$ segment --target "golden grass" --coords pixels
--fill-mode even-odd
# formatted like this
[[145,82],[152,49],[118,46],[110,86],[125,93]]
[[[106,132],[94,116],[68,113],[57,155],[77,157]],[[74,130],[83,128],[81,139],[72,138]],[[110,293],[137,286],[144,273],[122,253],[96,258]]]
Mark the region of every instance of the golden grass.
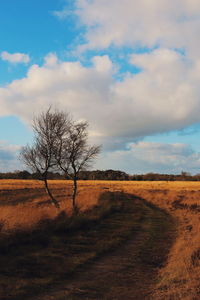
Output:
[[[0,201],[1,205],[0,216],[0,221],[5,222],[4,230],[8,230],[11,231],[17,228],[22,227],[28,228],[33,226],[38,223],[41,219],[48,218],[55,218],[59,212],[55,207],[48,202],[49,198],[44,189],[43,183],[39,181],[29,180],[0,180]],[[52,181],[50,183],[50,187],[57,199],[60,201],[61,209],[65,211],[69,214],[71,213],[71,205],[72,183],[67,181]],[[87,188],[89,187],[81,184],[77,197],[80,209],[85,210],[96,204],[102,190],[93,186],[92,190]]]
[[[200,182],[139,182],[99,181],[80,181],[79,184],[78,204],[82,211],[96,204],[98,198],[101,193],[107,190],[112,191],[123,191],[140,197],[166,210],[177,219],[178,227],[178,236],[170,252],[167,263],[160,271],[160,281],[155,292],[155,299],[196,299],[200,298],[199,280],[200,280]],[[0,220],[5,220],[6,223],[5,230],[12,230],[17,227],[31,227],[43,218],[54,218],[58,213],[54,207],[46,203],[48,197],[44,191],[42,182],[30,180],[0,180],[0,199],[1,203]],[[70,214],[71,210],[71,202],[70,197],[72,190],[72,183],[68,181],[56,181],[50,181],[51,189],[59,200],[63,210]]]

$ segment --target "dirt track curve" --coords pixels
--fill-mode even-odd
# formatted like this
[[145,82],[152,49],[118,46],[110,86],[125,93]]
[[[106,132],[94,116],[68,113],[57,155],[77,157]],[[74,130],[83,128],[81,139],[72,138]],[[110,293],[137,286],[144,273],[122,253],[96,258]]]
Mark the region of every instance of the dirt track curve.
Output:
[[[41,295],[31,299],[44,300],[78,300],[82,299],[87,300],[103,300],[156,299],[154,292],[155,286],[158,279],[158,270],[165,262],[168,252],[173,240],[174,234],[174,225],[171,217],[161,210],[142,199],[137,199],[131,195],[125,195],[134,204],[142,204],[145,208],[145,212],[141,218],[141,225],[134,229],[130,239],[116,249],[105,254],[101,257],[80,269],[69,279],[57,286],[53,286]],[[134,219],[134,211],[132,216]]]

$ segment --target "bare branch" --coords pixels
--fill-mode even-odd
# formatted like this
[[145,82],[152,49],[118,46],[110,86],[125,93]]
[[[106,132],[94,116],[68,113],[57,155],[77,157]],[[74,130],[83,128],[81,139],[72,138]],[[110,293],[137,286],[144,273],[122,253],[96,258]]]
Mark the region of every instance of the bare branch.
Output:
[[75,213],[77,210],[76,202],[77,186],[77,182],[79,173],[82,169],[90,166],[95,158],[96,158],[100,151],[100,146],[88,146],[88,122],[82,122],[76,123],[72,120],[64,137],[60,141],[59,150],[59,154],[57,157],[57,161],[60,168],[64,172],[73,179],[74,185],[73,198],[72,196],[73,204],[73,209]]
[[46,112],[42,112],[39,116],[34,119],[33,124],[33,128],[35,135],[35,142],[32,147],[28,146],[24,147],[21,152],[21,157],[28,167],[37,172],[43,177],[46,189],[54,204],[58,207],[58,202],[53,197],[48,187],[47,176],[50,170],[62,170],[66,175],[70,176],[74,183],[73,202],[73,208],[76,209],[76,203],[77,183],[79,172],[85,168],[89,167],[100,152],[100,146],[92,146],[88,145],[88,122],[76,122],[71,119],[67,113],[61,111],[53,110],[53,112],[50,106]]
[[40,174],[45,183],[45,187],[52,201],[56,207],[60,206],[51,193],[49,189],[47,180],[48,172],[53,170],[57,168],[57,162],[56,158],[57,156],[57,152],[60,146],[60,142],[63,137],[67,131],[70,123],[70,118],[68,114],[54,110],[52,112],[51,108],[50,106],[46,112],[42,112],[38,117],[34,119],[33,124],[33,128],[35,135],[35,142],[32,147],[28,146],[24,147],[21,152],[21,158],[28,167]]

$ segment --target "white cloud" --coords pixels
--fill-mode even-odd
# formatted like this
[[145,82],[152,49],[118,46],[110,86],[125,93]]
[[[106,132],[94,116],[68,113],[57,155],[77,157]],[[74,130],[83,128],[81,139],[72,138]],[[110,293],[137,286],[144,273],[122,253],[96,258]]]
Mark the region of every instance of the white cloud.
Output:
[[[138,75],[127,74],[121,82],[110,79],[102,92],[102,103],[104,114],[99,104],[94,109],[91,101],[90,110],[96,117],[96,125],[95,131],[99,137],[108,136],[107,141],[113,148],[126,143],[133,138],[138,138],[150,134],[184,128],[200,121],[198,113],[200,106],[200,90],[199,86],[200,72],[200,59],[199,50],[200,42],[198,35],[200,24],[200,2],[196,0],[176,0],[172,1],[164,0],[143,0],[139,1],[133,0],[100,0],[77,0],[74,12],[85,27],[85,43],[78,47],[79,51],[98,49],[105,49],[113,45],[118,47],[129,46],[134,52],[134,48],[147,47],[155,49],[148,53],[131,55],[129,63],[141,67],[141,71]],[[91,114],[86,116],[92,121]],[[66,6],[61,13],[66,11]],[[106,103],[103,99],[107,99]]]
[[58,11],[53,11],[52,14],[62,20],[62,19],[66,19],[65,18],[71,15],[72,11],[70,10],[66,7],[65,6],[62,10]]
[[112,64],[107,56],[103,56],[98,58],[94,58],[94,66],[89,68],[85,68],[78,62],[59,62],[56,57],[51,54],[46,57],[45,63],[41,68],[37,65],[32,65],[28,71],[27,76],[23,79],[19,80],[15,80],[10,84],[0,89],[1,115],[15,114],[25,119],[30,120],[33,112],[36,112],[45,107],[51,103],[55,103],[60,106],[68,109],[77,116],[81,118],[90,115],[95,121],[97,109],[101,113],[104,109],[102,105],[107,103],[110,87],[112,83]]
[[48,66],[51,67],[56,66],[58,62],[58,58],[57,58],[56,54],[52,53],[50,53],[45,57],[44,61],[45,59],[45,66],[48,67]]
[[[82,116],[89,120],[93,128],[93,139],[97,139],[105,144],[106,139],[106,147],[112,148],[123,147],[126,143],[150,134],[166,132],[171,130],[184,128],[190,125],[200,122],[199,112],[200,108],[200,89],[199,85],[200,75],[200,58],[199,51],[200,41],[198,37],[200,25],[200,2],[196,0],[143,0],[139,1],[133,0],[100,0],[75,0],[74,12],[85,29],[85,43],[78,47],[79,51],[98,49],[106,49],[111,46],[122,47],[127,45],[131,49],[143,47],[148,47],[152,49],[149,53],[131,55],[129,63],[141,67],[141,72],[135,75],[127,73],[121,81],[114,80],[112,76],[116,69],[107,56],[93,58],[93,68],[86,68],[77,63],[71,63],[72,71],[70,76],[66,80],[65,88],[59,94],[58,100],[63,106],[63,103],[78,116]],[[68,13],[66,5],[62,11],[57,12],[57,16],[64,18]],[[60,63],[60,68],[65,65],[67,69],[70,63]],[[79,75],[84,72],[84,80]],[[63,101],[60,96],[67,99]]]
[[195,174],[199,173],[200,167],[200,153],[196,153],[189,145],[185,144],[172,144],[156,143],[140,142],[130,144],[127,150],[116,151],[104,153],[101,157],[97,162],[95,166],[96,168],[105,169],[111,168],[116,169],[120,169],[125,170],[131,174],[154,172],[165,173],[174,173],[176,174],[182,171],[188,171]]
[[126,45],[131,47],[146,46],[151,48],[157,45],[164,47],[184,48],[193,55],[199,56],[199,48],[200,44],[198,36],[200,25],[200,2],[197,0],[176,0],[172,1],[166,0],[142,0],[138,1],[134,0],[100,0],[76,0],[76,14],[82,23],[87,29],[85,36],[86,40],[86,44],[81,46],[80,49],[104,49],[112,45],[119,47]]
[[18,63],[27,63],[31,60],[30,59],[29,55],[22,53],[14,53],[12,54],[5,51],[4,51],[0,53],[0,56],[2,60],[7,61],[11,63],[17,64]]
[[32,65],[29,69],[26,77],[15,81],[0,89],[1,116],[14,114],[19,116],[23,119],[30,121],[35,113],[45,108],[50,104],[54,104],[72,113],[76,118],[87,119],[91,125],[92,135],[93,140],[101,142],[108,148],[124,147],[126,143],[151,134],[165,132],[176,129],[184,128],[200,121],[200,88],[199,84],[200,76],[200,62],[194,65],[190,60],[176,51],[162,48],[149,53],[133,55],[129,60],[144,70],[134,75],[127,73],[123,80],[117,82],[113,77],[116,67],[107,56],[97,56],[93,58],[93,66],[85,67],[79,62],[59,61],[54,53],[46,56],[44,66]]

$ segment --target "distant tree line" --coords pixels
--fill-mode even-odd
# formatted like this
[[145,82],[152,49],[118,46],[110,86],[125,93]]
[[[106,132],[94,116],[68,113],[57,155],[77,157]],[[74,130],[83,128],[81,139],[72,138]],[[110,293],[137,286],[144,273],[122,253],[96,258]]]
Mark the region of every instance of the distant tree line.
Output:
[[[200,181],[200,174],[192,175],[187,172],[181,172],[181,174],[162,174],[156,173],[138,174],[130,175],[122,171],[109,169],[110,170],[102,170],[82,171],[79,173],[78,180],[104,180],[139,181]],[[42,180],[40,173],[32,173],[25,170],[23,171],[17,171],[4,173],[0,173],[0,179],[31,179]],[[69,180],[71,176],[57,172],[48,172],[47,177],[53,180],[62,180],[64,179]]]
[[[38,173],[32,173],[26,170],[20,171],[17,170],[17,171],[12,172],[0,173],[0,179],[25,179],[30,180],[34,179],[36,180],[40,180],[42,179],[40,174]],[[48,172],[48,179],[65,179],[64,176],[59,173],[55,172]]]
[[86,171],[82,171],[80,174],[79,179],[84,180],[130,180],[130,175],[122,171],[118,170],[114,170],[108,169],[110,170],[101,171],[103,170]]
[[168,174],[150,173],[138,175],[132,175],[130,176],[130,180],[143,181],[200,181],[200,174],[192,175],[190,173],[186,172],[182,172],[179,174]]

